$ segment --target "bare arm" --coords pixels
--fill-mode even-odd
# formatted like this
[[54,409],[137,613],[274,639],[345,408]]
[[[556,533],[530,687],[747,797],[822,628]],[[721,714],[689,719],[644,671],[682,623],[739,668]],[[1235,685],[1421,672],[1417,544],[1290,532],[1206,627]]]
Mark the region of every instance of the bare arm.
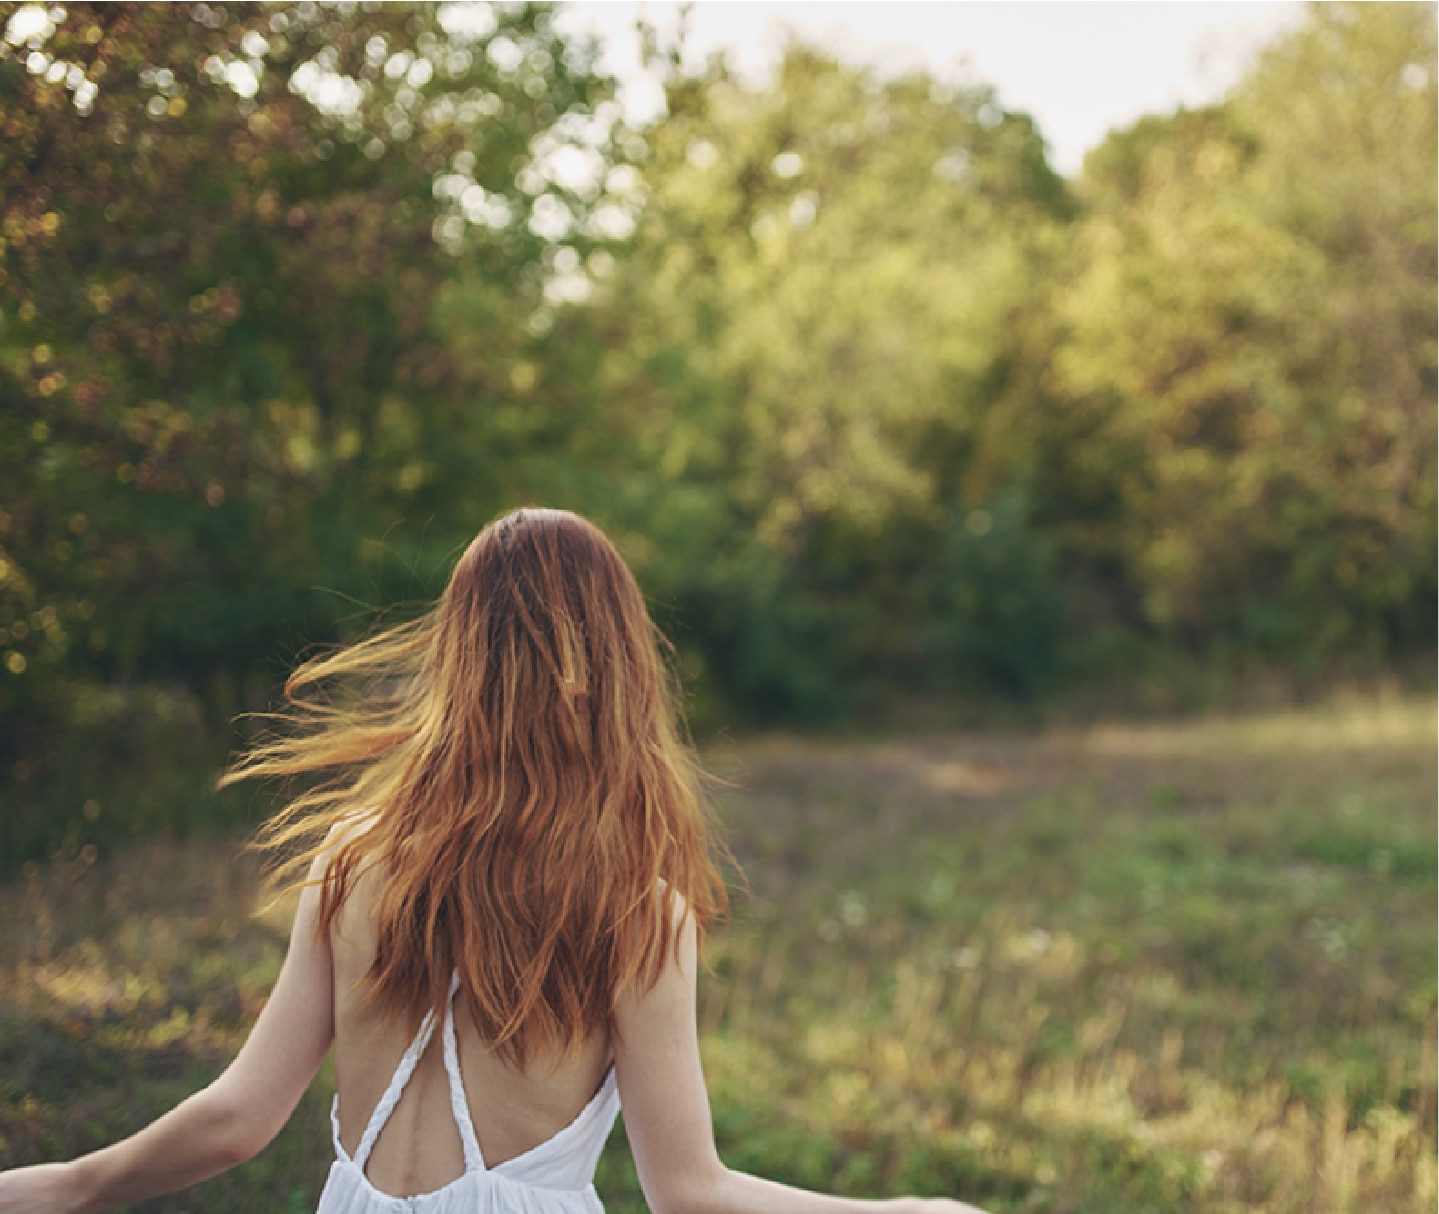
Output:
[[699,1057],[695,1011],[697,958],[695,924],[686,916],[677,957],[672,959],[656,986],[642,995],[623,997],[617,1009],[618,1042],[615,1062],[628,1138],[647,1203],[656,1214],[879,1214],[984,1214],[976,1208],[952,1201],[903,1198],[890,1201],[868,1201],[813,1193],[726,1169],[716,1151],[706,1090]]
[[237,1058],[215,1082],[128,1139],[68,1163],[24,1168],[0,1175],[0,1214],[89,1214],[194,1185],[256,1155],[285,1124],[328,1051],[333,1033],[333,996],[329,941],[316,935],[319,889],[310,885],[301,895],[287,956],[271,996]]

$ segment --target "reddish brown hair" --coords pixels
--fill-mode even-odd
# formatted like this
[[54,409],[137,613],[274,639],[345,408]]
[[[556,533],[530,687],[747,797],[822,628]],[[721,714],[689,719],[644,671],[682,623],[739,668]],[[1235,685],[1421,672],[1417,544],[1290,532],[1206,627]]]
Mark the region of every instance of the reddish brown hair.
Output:
[[680,732],[673,689],[640,590],[616,549],[598,528],[569,512],[523,508],[486,526],[461,557],[437,606],[421,619],[303,664],[286,683],[286,729],[250,750],[224,777],[326,775],[292,801],[261,831],[260,846],[287,855],[279,880],[294,887],[314,859],[327,854],[319,923],[328,931],[360,873],[377,872],[377,955],[366,979],[373,1000],[411,1021],[444,1002],[455,971],[483,1039],[518,1061],[575,1047],[596,1028],[612,1031],[615,996],[629,985],[655,982],[676,940],[678,895],[703,931],[726,902],[699,796],[699,768]]

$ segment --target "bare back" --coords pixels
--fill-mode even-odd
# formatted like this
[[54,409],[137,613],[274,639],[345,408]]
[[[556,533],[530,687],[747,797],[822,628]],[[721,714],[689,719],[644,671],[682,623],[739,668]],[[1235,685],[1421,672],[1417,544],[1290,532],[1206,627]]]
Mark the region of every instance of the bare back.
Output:
[[[461,999],[454,1006],[461,1075],[480,1149],[487,1166],[497,1166],[543,1143],[573,1121],[598,1090],[613,1057],[609,1041],[598,1033],[569,1059],[531,1059],[522,1072],[491,1051],[478,1035]],[[352,1154],[410,1039],[414,1029],[365,1005],[362,981],[375,955],[376,937],[371,909],[377,876],[371,873],[357,879],[330,931],[334,986],[334,1059],[341,1141]],[[458,1178],[466,1170],[461,1144],[451,1108],[449,1087],[438,1042],[430,1043],[370,1154],[366,1174],[377,1189],[397,1196],[431,1192]]]

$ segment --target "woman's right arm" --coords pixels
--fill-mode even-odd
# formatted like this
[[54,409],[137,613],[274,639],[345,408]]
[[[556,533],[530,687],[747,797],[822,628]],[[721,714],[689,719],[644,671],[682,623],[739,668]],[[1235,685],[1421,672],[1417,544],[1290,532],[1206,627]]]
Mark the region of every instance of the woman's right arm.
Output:
[[627,1134],[646,1201],[655,1214],[879,1214],[984,1214],[975,1207],[944,1199],[901,1198],[888,1201],[868,1201],[814,1193],[726,1169],[716,1151],[707,1094],[699,1058],[696,1018],[697,936],[693,920],[686,913],[678,947],[656,985],[647,992],[622,996],[616,1010],[615,1064]]
[[[191,1186],[256,1155],[284,1125],[329,1049],[333,1033],[333,985],[329,938],[318,932],[319,887],[311,884],[301,894],[288,952],[275,987],[239,1055],[216,1081],[131,1137],[68,1163],[39,1165],[0,1173],[0,1214],[89,1214]],[[318,859],[310,877],[324,875]]]

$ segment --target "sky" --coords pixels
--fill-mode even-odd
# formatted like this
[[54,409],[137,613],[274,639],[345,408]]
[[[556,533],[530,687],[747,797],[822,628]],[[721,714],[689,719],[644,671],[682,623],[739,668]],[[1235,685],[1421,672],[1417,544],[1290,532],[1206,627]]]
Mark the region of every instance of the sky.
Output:
[[[688,46],[694,62],[722,49],[742,74],[761,79],[777,60],[787,29],[827,46],[847,60],[866,62],[886,72],[921,66],[944,78],[993,85],[1005,106],[1034,116],[1049,145],[1051,164],[1065,175],[1078,171],[1084,156],[1111,128],[1128,125],[1143,115],[1216,100],[1237,80],[1257,49],[1281,30],[1302,20],[1303,4],[1286,0],[1174,2],[1159,0],[1051,2],[912,2],[908,0],[701,0],[691,8]],[[641,66],[634,24],[638,16],[670,34],[679,27],[679,3],[583,0],[566,6],[565,26],[595,33],[606,45],[605,64],[622,82],[621,100],[630,118],[652,120],[662,106],[662,92]]]

